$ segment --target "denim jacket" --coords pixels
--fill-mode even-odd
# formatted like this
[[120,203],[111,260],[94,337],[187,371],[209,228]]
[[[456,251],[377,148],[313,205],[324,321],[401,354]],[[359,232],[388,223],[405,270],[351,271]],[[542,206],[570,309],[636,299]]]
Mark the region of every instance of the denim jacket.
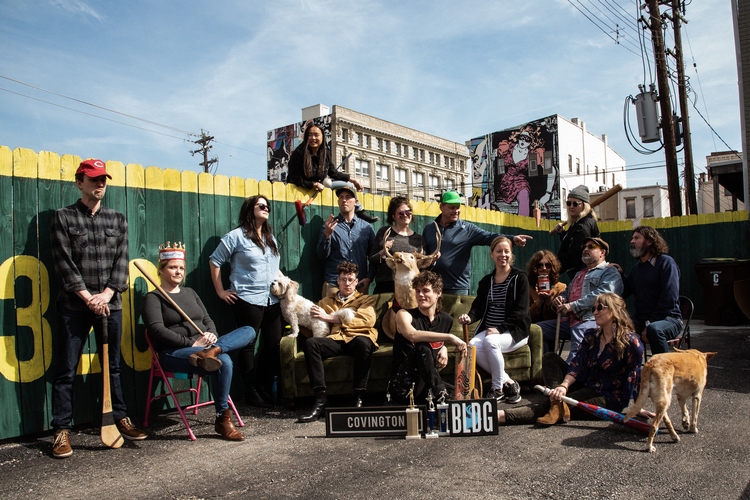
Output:
[[[620,274],[617,268],[604,261],[592,269],[586,268],[578,273],[586,273],[582,288],[582,296],[577,300],[570,302],[572,312],[583,321],[592,321],[594,317],[591,309],[595,302],[596,297],[601,294],[610,292],[622,295],[624,289],[624,285]],[[570,292],[570,287],[561,295],[567,300]]]

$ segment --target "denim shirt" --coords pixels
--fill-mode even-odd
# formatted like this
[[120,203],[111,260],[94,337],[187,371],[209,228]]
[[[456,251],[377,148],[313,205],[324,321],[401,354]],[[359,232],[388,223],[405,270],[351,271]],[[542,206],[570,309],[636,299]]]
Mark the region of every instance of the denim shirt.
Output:
[[358,279],[373,278],[375,269],[368,270],[369,256],[375,244],[375,232],[370,224],[355,216],[350,226],[340,214],[337,218],[338,222],[329,239],[324,236],[325,224],[321,229],[316,249],[318,257],[325,260],[324,280],[331,285],[337,287],[338,274],[336,268],[342,262],[347,261],[354,262],[359,268]]
[[216,249],[209,259],[216,267],[220,267],[225,262],[229,261],[231,268],[229,279],[230,283],[230,290],[236,292],[239,298],[250,304],[264,306],[277,303],[278,299],[270,293],[270,286],[278,275],[279,271],[280,256],[275,254],[268,248],[264,251],[249,238],[245,237],[243,228],[236,228],[225,235]]
[[[594,268],[590,270],[587,268],[578,273],[586,273],[582,288],[582,294],[581,298],[570,303],[572,311],[583,321],[593,321],[594,317],[591,309],[595,302],[596,297],[601,294],[610,292],[622,295],[624,289],[624,285],[620,274],[616,267],[610,266],[605,260]],[[568,289],[562,294],[568,301]]]

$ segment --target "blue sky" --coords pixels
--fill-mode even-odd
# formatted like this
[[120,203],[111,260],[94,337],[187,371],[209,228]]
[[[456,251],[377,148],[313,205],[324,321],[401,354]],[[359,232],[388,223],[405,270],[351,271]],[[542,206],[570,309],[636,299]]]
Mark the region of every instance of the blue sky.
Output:
[[[201,171],[188,134],[208,130],[217,140],[211,155],[219,156],[218,173],[263,179],[266,175],[266,131],[301,120],[301,108],[316,104],[339,105],[458,142],[556,113],[568,118],[579,117],[594,135],[608,134],[610,145],[625,158],[630,168],[627,185],[667,184],[664,168],[642,168],[664,164],[664,153],[642,156],[628,144],[622,124],[625,98],[638,92],[638,84],[653,81],[640,56],[636,29],[627,22],[635,17],[637,3],[631,0],[425,1],[225,1],[203,2],[58,0],[0,1],[0,144],[161,167]],[[700,0],[688,4],[683,40],[695,105],[732,149],[741,150],[737,74],[730,0]],[[706,154],[727,149],[691,106],[691,122],[696,173],[704,171]],[[619,23],[619,33],[593,24],[580,11]],[[96,108],[62,96],[75,98],[107,109]],[[632,128],[637,130],[631,106]]]

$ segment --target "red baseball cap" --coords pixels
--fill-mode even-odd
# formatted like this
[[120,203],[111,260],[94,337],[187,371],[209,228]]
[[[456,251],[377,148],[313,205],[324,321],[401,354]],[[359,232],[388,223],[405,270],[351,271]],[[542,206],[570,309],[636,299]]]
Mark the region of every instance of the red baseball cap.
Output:
[[84,174],[89,177],[93,178],[98,177],[105,175],[110,179],[112,179],[111,175],[107,173],[105,164],[102,160],[96,159],[88,159],[81,162],[77,170],[75,175]]

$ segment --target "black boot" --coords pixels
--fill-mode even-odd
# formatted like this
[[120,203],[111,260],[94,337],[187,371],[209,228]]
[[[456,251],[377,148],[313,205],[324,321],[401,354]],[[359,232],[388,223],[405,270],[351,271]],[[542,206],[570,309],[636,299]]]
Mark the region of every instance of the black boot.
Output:
[[363,209],[361,210],[355,212],[355,213],[357,217],[369,223],[374,223],[378,221],[379,221],[379,217],[375,216],[371,216]]
[[327,400],[325,391],[320,391],[315,393],[315,401],[314,405],[310,414],[304,415],[299,417],[297,423],[306,423],[315,421],[319,418],[322,418],[324,415],[324,411],[326,406]]
[[360,408],[366,405],[364,403],[365,390],[359,389],[355,389],[354,392],[354,405],[356,408]]
[[251,387],[246,389],[245,398],[246,403],[249,405],[261,408],[269,408],[272,406],[270,402],[263,398],[256,389],[255,387]]

